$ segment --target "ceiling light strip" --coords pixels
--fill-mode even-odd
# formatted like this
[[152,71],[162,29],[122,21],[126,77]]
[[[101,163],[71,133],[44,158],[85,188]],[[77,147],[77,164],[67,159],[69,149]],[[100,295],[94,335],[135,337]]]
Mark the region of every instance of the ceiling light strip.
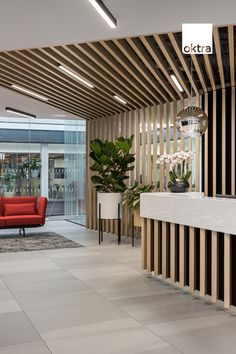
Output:
[[17,90],[28,94],[37,98],[41,99],[45,101],[47,101],[50,99],[46,97],[36,93],[27,89],[26,89],[14,84],[12,84],[11,87]]
[[22,116],[32,118],[36,118],[36,115],[24,112],[13,108],[7,107],[5,109],[7,112]]
[[127,104],[127,102],[123,99],[116,95],[112,96],[118,101],[124,104]]
[[84,84],[91,88],[94,88],[94,85],[93,85],[78,75],[74,73],[74,72],[67,68],[62,65],[58,65],[58,68],[74,78],[78,80]]
[[108,24],[113,29],[117,27],[117,21],[116,19],[105,5],[101,0],[89,0],[89,1],[93,6],[96,10]]
[[170,76],[173,81],[177,87],[180,92],[183,92],[184,91],[181,85],[174,74],[171,74]]

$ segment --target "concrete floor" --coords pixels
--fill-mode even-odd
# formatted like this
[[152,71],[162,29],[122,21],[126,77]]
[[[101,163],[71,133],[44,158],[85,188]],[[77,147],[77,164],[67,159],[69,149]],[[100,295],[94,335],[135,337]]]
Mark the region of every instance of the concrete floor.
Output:
[[[236,354],[236,318],[216,308],[170,288],[153,279],[149,278],[140,272],[140,246],[133,248],[127,243],[117,246],[115,237],[105,235],[105,242],[101,247],[97,243],[97,234],[77,225],[63,221],[48,221],[42,231],[53,231],[77,241],[85,246],[84,248],[0,254],[0,353],[11,354],[44,354],[48,353],[63,354],[173,354],[181,353],[192,354]],[[7,234],[4,230],[0,234]]]

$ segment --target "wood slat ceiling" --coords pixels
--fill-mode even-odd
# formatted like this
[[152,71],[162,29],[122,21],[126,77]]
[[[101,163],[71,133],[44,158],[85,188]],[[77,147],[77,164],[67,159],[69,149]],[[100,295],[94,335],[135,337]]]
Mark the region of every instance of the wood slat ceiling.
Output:
[[[49,98],[48,104],[57,107],[86,119],[94,119],[134,109],[190,96],[192,87],[193,94],[199,94],[222,87],[235,86],[236,38],[236,26],[230,25],[226,27],[214,28],[214,55],[192,55],[192,70],[191,68],[191,56],[182,54],[181,48],[182,32],[144,36],[87,43],[6,52],[0,52],[0,86],[12,89],[10,84],[15,84],[45,96]],[[94,85],[94,88],[90,88],[60,70],[58,64],[63,65]],[[183,94],[178,90],[170,77],[173,71],[184,90]],[[128,103],[125,105],[115,100],[114,95],[121,97]]]

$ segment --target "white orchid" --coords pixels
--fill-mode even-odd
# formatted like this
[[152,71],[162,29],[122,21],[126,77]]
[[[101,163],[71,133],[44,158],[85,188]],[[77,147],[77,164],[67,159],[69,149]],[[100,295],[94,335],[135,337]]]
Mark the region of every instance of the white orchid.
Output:
[[162,165],[166,164],[170,166],[170,175],[172,180],[179,179],[184,180],[188,179],[191,175],[191,171],[189,171],[189,166],[193,165],[192,164],[192,160],[194,159],[194,155],[192,151],[184,152],[186,151],[179,151],[181,152],[177,152],[170,154],[163,153],[160,157],[158,161],[157,159],[157,163]]

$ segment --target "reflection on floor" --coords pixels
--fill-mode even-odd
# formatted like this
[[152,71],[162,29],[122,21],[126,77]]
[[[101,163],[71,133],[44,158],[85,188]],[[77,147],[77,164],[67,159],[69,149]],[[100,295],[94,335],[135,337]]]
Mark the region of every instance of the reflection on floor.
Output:
[[[41,231],[53,231],[83,244],[84,248],[0,254],[0,353],[15,354],[42,354],[46,353],[65,354],[171,354],[181,353],[192,354],[212,354],[235,353],[236,343],[236,318],[183,294],[147,277],[140,272],[140,246],[132,248],[129,241],[117,246],[115,236],[105,235],[104,245],[99,246],[97,233],[65,221],[48,221]],[[7,234],[4,230],[0,234]]]

